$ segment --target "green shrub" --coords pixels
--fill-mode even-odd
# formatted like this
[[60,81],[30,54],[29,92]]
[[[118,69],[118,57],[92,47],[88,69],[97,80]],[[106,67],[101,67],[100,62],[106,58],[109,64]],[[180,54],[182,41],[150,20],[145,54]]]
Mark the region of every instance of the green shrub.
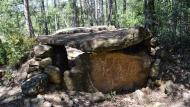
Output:
[[1,41],[0,39],[0,65],[5,65],[6,63],[6,49],[5,51],[4,45]]
[[29,37],[24,35],[20,33],[13,33],[7,36],[6,37],[6,42],[4,43],[4,47],[6,52],[8,61],[7,62],[9,66],[13,66],[17,64],[19,62],[20,58],[24,56],[32,47],[32,46],[36,44],[36,42],[34,38],[29,38]]

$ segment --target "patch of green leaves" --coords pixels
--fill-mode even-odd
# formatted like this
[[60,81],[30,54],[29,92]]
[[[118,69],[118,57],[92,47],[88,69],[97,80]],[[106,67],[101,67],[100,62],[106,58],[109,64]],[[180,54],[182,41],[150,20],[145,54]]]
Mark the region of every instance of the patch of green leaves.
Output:
[[112,91],[106,94],[106,99],[110,100],[114,99],[114,98],[117,94],[116,95],[116,91]]
[[20,58],[24,56],[22,55],[25,55],[32,47],[32,46],[36,44],[36,42],[34,38],[29,38],[29,37],[24,35],[20,33],[13,33],[11,34],[6,36],[6,41],[3,45],[4,48],[6,52],[7,62],[9,66],[14,66],[15,64],[19,62]]

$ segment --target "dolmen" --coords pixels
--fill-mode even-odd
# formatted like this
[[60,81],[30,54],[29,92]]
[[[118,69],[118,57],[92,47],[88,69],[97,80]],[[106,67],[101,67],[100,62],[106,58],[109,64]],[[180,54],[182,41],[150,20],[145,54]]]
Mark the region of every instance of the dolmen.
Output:
[[[83,91],[90,92],[105,92],[136,89],[145,86],[149,77],[151,70],[151,58],[149,54],[151,33],[146,29],[142,27],[137,27],[117,29],[113,26],[94,26],[92,27],[82,27],[63,29],[56,32],[50,35],[42,35],[37,38],[39,44],[33,48],[33,55],[31,59],[21,69],[23,71],[27,71],[26,77],[23,81],[22,86],[23,92],[30,95],[31,93],[34,94],[42,92],[48,86],[43,84],[49,83],[59,85],[63,88],[67,90]],[[29,89],[31,84],[35,89],[35,92],[32,92],[34,89]],[[36,83],[30,82],[35,81]]]

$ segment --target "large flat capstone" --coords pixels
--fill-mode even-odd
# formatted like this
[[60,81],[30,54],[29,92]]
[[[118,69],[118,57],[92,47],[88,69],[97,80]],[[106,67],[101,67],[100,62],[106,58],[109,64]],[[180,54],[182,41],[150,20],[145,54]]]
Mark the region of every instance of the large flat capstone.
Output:
[[125,29],[117,29],[106,27],[98,27],[86,28],[82,28],[78,27],[80,28],[75,28],[71,29],[61,30],[51,35],[45,36],[40,36],[38,37],[38,41],[43,44],[58,45],[62,45],[69,46],[75,48],[76,48],[85,52],[96,52],[116,50],[122,49],[131,46],[138,44],[143,41],[151,37],[150,33],[147,30],[142,27],[138,27]]

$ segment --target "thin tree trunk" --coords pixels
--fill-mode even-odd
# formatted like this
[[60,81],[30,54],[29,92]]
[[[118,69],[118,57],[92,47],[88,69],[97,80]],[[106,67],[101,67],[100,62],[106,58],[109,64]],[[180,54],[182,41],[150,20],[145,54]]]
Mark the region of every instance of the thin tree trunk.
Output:
[[99,6],[100,10],[99,8],[100,16],[100,22],[98,23],[103,24],[104,24],[104,9],[103,4],[104,6],[103,0],[99,0]]
[[127,0],[123,0],[123,14],[126,14],[126,12]]
[[16,18],[17,28],[20,28],[19,17],[19,12],[16,12]]
[[109,9],[108,8],[108,0],[106,0],[106,4],[105,11],[106,15],[105,16],[105,21],[108,26],[108,15],[109,17],[108,13]]
[[81,13],[80,11],[81,15],[79,16],[81,16],[81,20],[82,26],[84,26],[84,22],[83,13],[83,8],[82,1],[81,0],[79,1],[80,3],[80,9]]
[[69,0],[69,3],[72,10],[73,15],[72,18],[72,25],[70,26],[74,27],[78,27],[79,26],[78,13],[78,9],[76,3],[78,2],[75,0]]
[[109,11],[108,12],[108,25],[111,25],[112,24],[112,20],[113,8],[113,0],[107,0],[109,1],[108,4]]
[[91,18],[90,25],[93,26],[95,24],[96,20],[95,16],[96,18],[95,11],[95,1],[93,0],[89,1],[92,3],[90,3],[91,9],[90,13],[91,11]]
[[[171,24],[172,31],[172,35],[170,36],[175,37],[176,36],[176,32],[177,22],[177,17],[178,15],[177,10],[177,6],[176,8],[177,4],[176,2],[178,1],[172,0],[172,26]],[[178,3],[178,5],[179,5],[179,4]]]
[[35,36],[33,28],[32,23],[30,16],[29,9],[29,0],[24,0],[24,12],[26,23],[26,27],[27,25],[28,32],[30,36],[30,37],[34,37]]
[[118,27],[117,18],[117,2],[118,1],[114,0],[114,18],[113,25],[117,27]]
[[44,34],[47,35],[49,34],[48,25],[47,18],[46,17],[46,13],[45,9],[44,0],[41,0],[41,11],[43,19],[44,26],[43,31]]
[[[55,26],[55,30],[58,30],[59,28],[59,18],[57,14],[55,14],[54,18],[55,24],[54,22]],[[54,0],[54,8],[58,9],[57,8],[57,0]]]

